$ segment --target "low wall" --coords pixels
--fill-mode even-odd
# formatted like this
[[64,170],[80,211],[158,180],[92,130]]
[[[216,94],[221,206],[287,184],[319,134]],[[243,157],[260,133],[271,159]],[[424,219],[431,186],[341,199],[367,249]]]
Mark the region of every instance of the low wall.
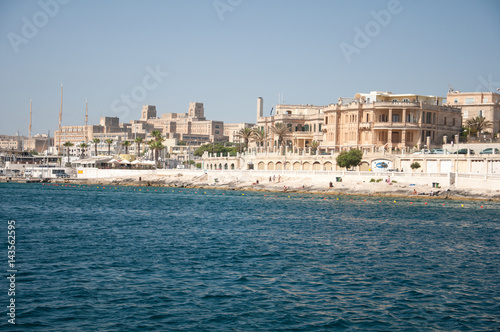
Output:
[[139,176],[149,174],[156,174],[157,170],[131,170],[109,169],[87,168],[77,168],[76,177],[80,179],[90,179],[101,178],[118,177]]
[[496,190],[500,190],[500,174],[478,174],[464,173],[460,173],[456,176],[455,183],[455,187],[462,189],[472,189],[476,188],[481,189]]

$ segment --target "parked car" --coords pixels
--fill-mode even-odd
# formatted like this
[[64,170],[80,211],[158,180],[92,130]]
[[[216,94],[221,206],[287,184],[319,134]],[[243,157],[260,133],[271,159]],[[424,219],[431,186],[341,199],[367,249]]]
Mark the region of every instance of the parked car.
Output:
[[474,150],[465,148],[461,149],[460,149],[452,153],[455,154],[475,154]]
[[430,154],[431,151],[427,149],[422,149],[424,150],[417,151],[412,154],[416,154],[414,155],[422,154]]
[[487,148],[483,150],[479,153],[482,154],[500,154],[500,150],[497,148]]
[[450,152],[446,151],[448,150],[442,149],[432,149],[430,152],[430,154],[450,154]]

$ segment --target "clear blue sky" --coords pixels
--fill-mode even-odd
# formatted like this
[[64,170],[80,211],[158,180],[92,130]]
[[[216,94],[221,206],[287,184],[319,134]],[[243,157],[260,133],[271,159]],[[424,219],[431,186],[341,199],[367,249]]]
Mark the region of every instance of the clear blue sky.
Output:
[[0,92],[0,134],[28,134],[29,114],[29,98],[33,100],[33,134],[57,130],[60,104],[60,84],[64,83],[63,125],[84,125],[85,97],[88,101],[90,124],[97,124],[100,116],[119,116],[122,123],[139,118],[142,104],[156,105],[158,113],[186,112],[190,101],[204,102],[206,118],[228,122],[255,122],[256,99],[263,96],[266,115],[278,101],[278,93],[283,92],[285,103],[325,105],[337,102],[338,97],[353,97],[355,93],[374,90],[447,96],[448,84],[461,91],[493,91],[500,87],[500,0],[455,1],[407,0],[393,1],[271,0],[202,0],[140,1],[49,0],[33,1],[4,0],[0,2]]

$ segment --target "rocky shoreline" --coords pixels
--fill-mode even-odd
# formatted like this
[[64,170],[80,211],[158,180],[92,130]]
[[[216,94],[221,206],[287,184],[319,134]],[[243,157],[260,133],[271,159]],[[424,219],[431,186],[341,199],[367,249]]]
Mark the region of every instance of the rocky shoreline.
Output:
[[206,174],[197,175],[179,172],[169,175],[151,175],[89,179],[56,180],[51,182],[62,183],[74,183],[92,185],[130,186],[172,187],[183,188],[197,188],[227,190],[238,190],[268,192],[282,192],[327,195],[353,195],[391,197],[410,197],[426,199],[486,200],[491,201],[500,201],[500,190],[493,191],[484,189],[464,190],[451,187],[433,188],[423,185],[408,185],[393,183],[389,184],[384,182],[376,183],[356,182],[320,183],[312,179],[295,178],[291,176],[285,176],[270,181],[266,178],[260,178],[253,181],[231,177],[223,177],[215,178]]

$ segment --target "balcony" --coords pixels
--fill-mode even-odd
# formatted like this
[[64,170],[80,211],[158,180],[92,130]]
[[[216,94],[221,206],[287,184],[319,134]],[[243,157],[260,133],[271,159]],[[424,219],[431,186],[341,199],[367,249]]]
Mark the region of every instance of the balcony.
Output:
[[375,122],[373,126],[373,129],[415,129],[415,130],[420,128],[418,124],[419,123],[403,122]]
[[359,124],[359,129],[362,130],[371,130],[372,126],[372,122],[362,122],[360,123]]
[[373,103],[376,108],[380,107],[383,108],[399,108],[416,107],[420,107],[420,103],[416,102],[375,102]]

